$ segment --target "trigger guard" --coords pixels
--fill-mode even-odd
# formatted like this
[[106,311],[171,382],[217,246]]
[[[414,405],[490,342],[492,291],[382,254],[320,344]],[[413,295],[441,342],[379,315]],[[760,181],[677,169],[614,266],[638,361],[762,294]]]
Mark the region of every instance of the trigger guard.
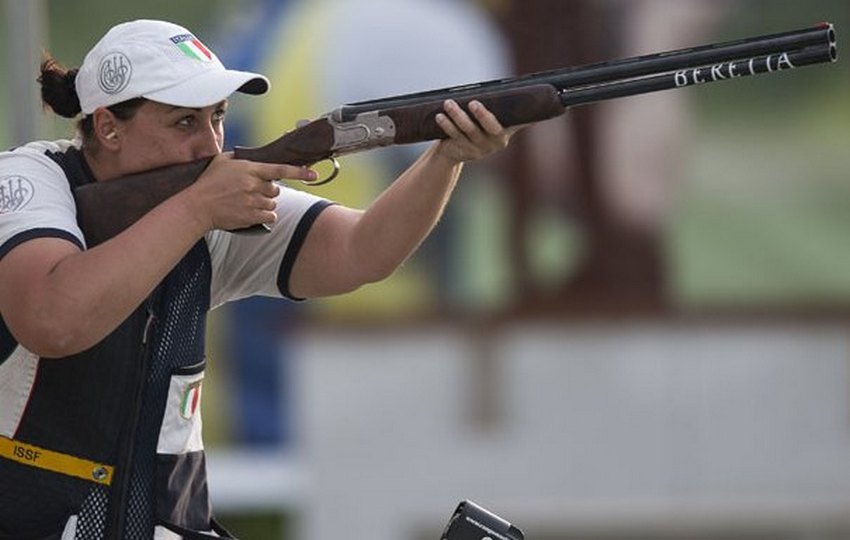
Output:
[[301,179],[301,183],[308,186],[318,186],[326,184],[330,182],[336,178],[341,168],[341,166],[337,159],[333,157],[330,157],[322,161],[330,161],[333,165],[334,168],[331,174],[326,178],[318,179],[314,181],[302,180]]

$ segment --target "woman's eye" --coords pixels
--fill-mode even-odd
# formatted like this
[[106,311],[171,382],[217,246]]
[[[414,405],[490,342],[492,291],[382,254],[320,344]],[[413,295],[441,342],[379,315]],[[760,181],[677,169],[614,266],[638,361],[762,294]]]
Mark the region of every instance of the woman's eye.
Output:
[[177,121],[177,125],[181,126],[182,127],[191,127],[193,126],[195,122],[195,118],[191,116],[186,116],[181,118]]
[[213,120],[217,122],[220,122],[224,120],[226,115],[226,111],[222,109],[218,110],[213,113]]

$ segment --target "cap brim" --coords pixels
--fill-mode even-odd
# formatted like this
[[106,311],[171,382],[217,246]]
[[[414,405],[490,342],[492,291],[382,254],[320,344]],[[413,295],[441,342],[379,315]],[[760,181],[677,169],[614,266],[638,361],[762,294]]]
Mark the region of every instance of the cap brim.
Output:
[[170,105],[195,108],[213,105],[226,99],[235,92],[257,95],[267,92],[270,86],[268,79],[260,74],[235,70],[224,70],[220,71],[212,71],[191,78],[169,88],[149,93],[142,96],[150,100]]

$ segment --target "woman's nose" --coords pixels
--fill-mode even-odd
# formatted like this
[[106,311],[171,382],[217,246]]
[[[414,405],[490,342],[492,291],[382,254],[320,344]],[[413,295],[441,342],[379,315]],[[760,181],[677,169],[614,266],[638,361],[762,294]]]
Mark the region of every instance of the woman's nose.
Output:
[[198,133],[194,147],[195,158],[198,159],[216,155],[222,151],[223,147],[223,135],[221,131],[217,126],[211,124]]

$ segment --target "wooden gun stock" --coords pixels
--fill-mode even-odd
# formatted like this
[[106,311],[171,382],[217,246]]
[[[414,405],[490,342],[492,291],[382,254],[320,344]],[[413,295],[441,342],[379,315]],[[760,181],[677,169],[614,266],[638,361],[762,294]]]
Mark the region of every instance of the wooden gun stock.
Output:
[[[557,89],[551,85],[537,84],[525,88],[486,93],[476,96],[458,99],[458,104],[467,111],[469,102],[475,100],[479,101],[496,116],[503,126],[507,127],[543,121],[563,114],[567,110],[561,103]],[[396,129],[394,144],[405,144],[447,138],[440,127],[436,124],[435,117],[438,113],[443,111],[443,101],[430,101],[422,104],[381,110],[379,114],[387,116],[392,119]]]
[[208,166],[212,158],[207,158],[187,163],[165,167],[130,175],[114,180],[86,184],[74,189],[74,196],[77,209],[77,221],[85,237],[88,247],[92,247],[111,238],[130,226],[160,203],[192,184]]

